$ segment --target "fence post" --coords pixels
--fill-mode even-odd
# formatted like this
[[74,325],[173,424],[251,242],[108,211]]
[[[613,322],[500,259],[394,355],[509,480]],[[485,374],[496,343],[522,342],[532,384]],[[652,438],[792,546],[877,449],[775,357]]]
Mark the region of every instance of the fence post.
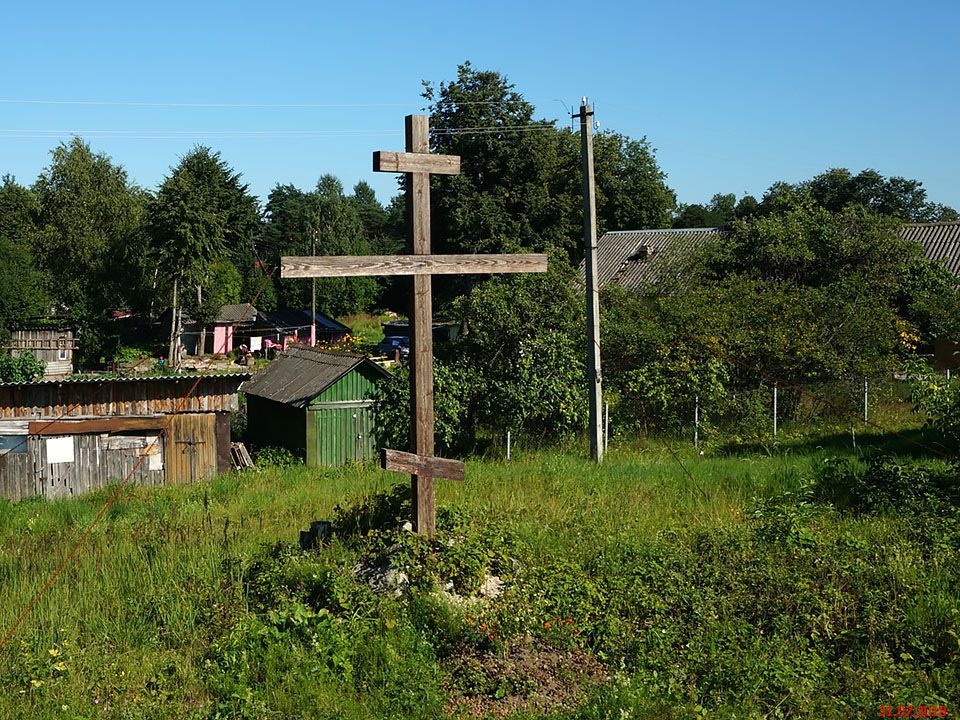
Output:
[[506,458],[508,462],[511,458],[511,432],[508,428],[506,436]]
[[868,379],[864,377],[864,381],[863,410],[863,420],[865,425],[869,424],[868,414],[869,390],[869,386]]
[[604,437],[604,453],[608,449],[609,441],[609,401],[605,405]]
[[776,438],[778,431],[778,387],[776,382],[773,387],[773,437]]
[[699,420],[700,402],[699,395],[695,395],[694,422],[694,445],[695,449],[699,449]]

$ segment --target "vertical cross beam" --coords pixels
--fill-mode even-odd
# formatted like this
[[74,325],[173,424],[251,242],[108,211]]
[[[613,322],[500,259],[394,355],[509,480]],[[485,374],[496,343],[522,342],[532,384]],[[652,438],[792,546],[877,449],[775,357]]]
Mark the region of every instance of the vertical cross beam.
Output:
[[[432,307],[432,278],[430,274],[418,274],[413,277],[412,309],[409,315],[413,347],[410,360],[412,413],[413,425],[411,429],[414,454],[431,458],[434,454],[434,413]],[[406,200],[408,251],[410,255],[429,255],[431,234],[430,219],[430,174],[425,172],[410,172],[405,174],[407,186]],[[435,531],[435,482],[433,476],[413,474],[411,478],[413,501],[413,523],[418,533],[432,536]],[[405,145],[407,153],[424,154],[429,153],[429,116],[409,115],[405,119]]]
[[435,533],[435,477],[463,481],[463,463],[434,457],[434,401],[432,339],[432,274],[473,274],[545,272],[548,266],[547,256],[542,254],[500,255],[431,255],[430,250],[430,174],[460,174],[459,156],[429,155],[429,117],[413,115],[406,118],[406,153],[375,151],[373,158],[373,171],[405,173],[408,243],[408,255],[392,256],[367,256],[283,257],[280,277],[337,277],[383,275],[413,275],[413,291],[410,318],[413,343],[410,362],[412,419],[411,426],[411,443],[414,453],[383,449],[382,464],[385,469],[410,473],[414,498],[412,517],[417,532],[429,536]]

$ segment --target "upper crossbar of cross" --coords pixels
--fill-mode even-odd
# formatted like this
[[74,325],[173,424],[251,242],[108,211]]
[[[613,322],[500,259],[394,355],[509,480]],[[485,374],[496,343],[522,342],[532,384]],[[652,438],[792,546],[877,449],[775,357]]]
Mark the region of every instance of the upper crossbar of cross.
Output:
[[413,524],[418,532],[430,536],[435,532],[435,478],[463,480],[463,463],[434,457],[434,421],[432,289],[431,275],[546,272],[547,256],[542,254],[488,255],[435,255],[430,253],[430,174],[457,175],[460,171],[460,157],[429,154],[429,117],[421,115],[406,116],[406,152],[376,151],[373,156],[373,171],[406,173],[406,195],[408,254],[389,256],[329,256],[283,257],[281,261],[281,277],[288,278],[387,275],[413,275],[413,298],[410,319],[412,342],[410,362],[412,413],[412,453],[384,449],[381,464],[387,469],[411,473],[413,492]]

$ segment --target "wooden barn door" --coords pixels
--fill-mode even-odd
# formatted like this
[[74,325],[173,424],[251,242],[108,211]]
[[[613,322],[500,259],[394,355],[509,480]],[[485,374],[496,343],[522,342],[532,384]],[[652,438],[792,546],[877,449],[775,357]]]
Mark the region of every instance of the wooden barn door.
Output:
[[217,474],[217,454],[216,417],[214,413],[201,414],[176,414],[170,416],[169,437],[165,445],[165,457],[168,483],[182,483],[211,478]]

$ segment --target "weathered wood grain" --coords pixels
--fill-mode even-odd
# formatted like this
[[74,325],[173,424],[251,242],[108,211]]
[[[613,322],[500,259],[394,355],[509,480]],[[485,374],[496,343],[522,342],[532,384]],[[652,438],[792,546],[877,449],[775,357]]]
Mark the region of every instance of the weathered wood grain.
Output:
[[168,423],[167,417],[109,417],[81,420],[73,420],[67,419],[29,422],[28,433],[32,435],[63,435],[118,432],[142,430],[160,430],[166,427]]
[[460,174],[460,157],[451,155],[429,155],[425,151],[404,153],[398,152],[378,151],[373,153],[373,171],[378,172],[426,173],[433,174],[456,175]]
[[280,278],[349,277],[375,275],[482,275],[490,273],[522,273],[547,271],[547,256],[532,253],[523,255],[340,255],[285,257],[280,260]]
[[433,255],[427,254],[411,254],[407,255],[368,256],[289,256],[281,258],[281,278],[337,277],[383,275],[401,276],[406,275],[488,274],[546,272],[548,264],[547,254]]
[[426,457],[412,453],[383,448],[381,452],[381,467],[387,470],[410,473],[421,477],[440,478],[459,482],[463,482],[465,477],[464,464],[460,461],[436,457]]
[[[409,313],[412,344],[410,362],[411,402],[412,414],[411,441],[413,452],[422,457],[432,457],[434,453],[434,407],[432,331],[432,275],[415,275],[413,279],[412,306]],[[410,256],[424,258],[431,254],[430,177],[426,173],[406,174],[407,188],[406,199],[408,252]],[[435,534],[436,509],[435,500],[435,482],[433,476],[411,473],[413,497],[413,523],[417,533],[431,537]],[[408,153],[429,153],[429,117],[421,115],[410,115],[405,118],[405,142]]]
[[281,277],[290,278],[390,275],[413,275],[412,305],[409,312],[412,343],[410,361],[412,415],[411,432],[412,453],[383,450],[384,468],[410,473],[413,493],[413,523],[417,532],[430,537],[436,532],[435,477],[463,480],[463,464],[434,457],[434,399],[432,349],[432,275],[543,272],[547,270],[547,255],[431,255],[430,196],[430,174],[459,174],[460,158],[455,156],[433,156],[429,154],[429,116],[409,114],[405,119],[405,153],[377,152],[373,158],[374,171],[406,173],[407,256],[325,257],[282,257]]

